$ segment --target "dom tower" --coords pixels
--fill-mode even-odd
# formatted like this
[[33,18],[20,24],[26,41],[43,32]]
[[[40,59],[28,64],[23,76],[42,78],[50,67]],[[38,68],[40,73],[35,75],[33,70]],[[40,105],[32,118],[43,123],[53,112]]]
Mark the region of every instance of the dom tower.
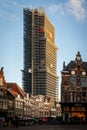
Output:
[[51,23],[47,17],[45,13],[44,9],[32,9],[24,8],[23,12],[24,14],[24,59],[23,78],[23,87],[24,91],[33,95],[37,95],[40,94],[48,97],[52,97],[56,98],[57,94],[58,84],[58,79],[56,66],[57,66],[57,48],[54,42],[54,36],[55,34],[53,25]]

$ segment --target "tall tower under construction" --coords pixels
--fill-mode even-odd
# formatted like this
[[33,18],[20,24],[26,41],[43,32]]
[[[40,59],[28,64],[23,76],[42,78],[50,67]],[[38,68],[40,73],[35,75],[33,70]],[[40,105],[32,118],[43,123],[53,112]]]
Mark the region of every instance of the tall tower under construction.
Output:
[[58,48],[56,46],[54,42],[55,38],[54,39],[55,33],[54,27],[51,23],[47,17],[43,8],[38,9],[34,9],[24,8],[23,12],[24,20],[24,59],[23,78],[23,87],[24,91],[33,95],[37,95],[39,94],[43,95],[47,97],[52,97],[56,98],[57,95],[58,85],[57,67],[57,52]]

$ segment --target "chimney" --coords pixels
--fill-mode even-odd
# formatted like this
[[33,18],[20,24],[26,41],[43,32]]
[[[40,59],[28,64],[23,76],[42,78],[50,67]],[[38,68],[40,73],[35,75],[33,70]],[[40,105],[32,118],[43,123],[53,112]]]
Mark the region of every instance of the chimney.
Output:
[[63,71],[65,68],[65,60],[63,63]]

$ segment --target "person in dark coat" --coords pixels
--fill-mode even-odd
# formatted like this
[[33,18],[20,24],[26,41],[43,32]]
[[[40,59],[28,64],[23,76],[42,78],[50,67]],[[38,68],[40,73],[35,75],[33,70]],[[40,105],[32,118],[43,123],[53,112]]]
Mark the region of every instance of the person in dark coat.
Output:
[[15,124],[17,128],[18,126],[18,118],[19,117],[15,116]]

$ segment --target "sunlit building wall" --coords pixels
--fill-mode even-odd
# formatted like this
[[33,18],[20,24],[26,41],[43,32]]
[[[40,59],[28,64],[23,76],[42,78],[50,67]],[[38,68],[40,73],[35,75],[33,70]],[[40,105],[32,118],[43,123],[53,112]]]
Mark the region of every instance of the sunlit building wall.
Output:
[[30,94],[35,95],[41,94],[42,95],[50,97],[54,97],[56,99],[58,95],[58,84],[57,67],[57,49],[58,49],[55,44],[55,31],[54,27],[51,23],[47,17],[45,13],[45,10],[41,8],[42,9],[32,9],[24,8],[24,67],[22,73],[23,71],[23,87],[24,91]]

